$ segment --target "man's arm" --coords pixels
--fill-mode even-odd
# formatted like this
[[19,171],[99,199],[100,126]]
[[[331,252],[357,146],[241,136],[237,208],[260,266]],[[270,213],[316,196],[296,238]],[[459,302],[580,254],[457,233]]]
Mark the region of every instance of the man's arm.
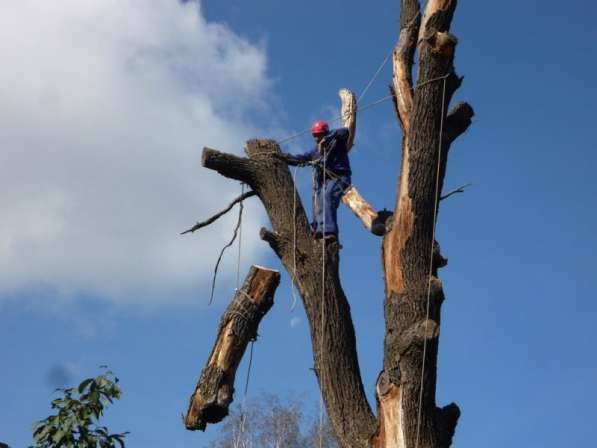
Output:
[[307,162],[313,161],[316,157],[316,150],[312,150],[301,154],[296,154],[284,153],[280,154],[280,158],[290,165],[295,166],[303,166],[307,164]]
[[340,128],[339,128],[334,131],[334,137],[338,138],[340,140],[345,140],[345,141],[349,138],[350,132],[348,128],[344,127]]

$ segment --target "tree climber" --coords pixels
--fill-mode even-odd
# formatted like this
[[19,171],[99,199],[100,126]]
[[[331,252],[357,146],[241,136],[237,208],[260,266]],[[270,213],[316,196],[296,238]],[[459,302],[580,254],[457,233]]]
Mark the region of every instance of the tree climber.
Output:
[[338,237],[337,210],[343,193],[351,185],[351,170],[348,156],[347,143],[349,136],[349,130],[345,128],[330,130],[327,122],[319,120],[313,124],[311,131],[316,143],[313,149],[303,154],[296,155],[285,153],[281,156],[289,165],[298,166],[304,166],[310,163],[313,167],[313,199],[312,203],[313,213],[312,227],[315,238],[322,238],[330,242],[336,241]]

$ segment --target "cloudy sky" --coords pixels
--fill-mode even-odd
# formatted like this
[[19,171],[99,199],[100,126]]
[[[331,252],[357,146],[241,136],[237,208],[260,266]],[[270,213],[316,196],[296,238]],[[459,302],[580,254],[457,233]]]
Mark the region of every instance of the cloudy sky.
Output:
[[[193,3],[182,7],[174,1],[66,1],[55,2],[25,1],[2,5],[0,41],[4,69],[0,73],[2,101],[0,107],[2,146],[0,177],[2,219],[0,228],[0,300],[9,300],[25,291],[43,291],[43,296],[59,299],[85,294],[109,301],[186,300],[208,266],[207,253],[212,253],[228,236],[225,229],[209,228],[201,245],[173,236],[200,215],[216,208],[239,187],[209,175],[198,176],[201,146],[208,143],[239,152],[245,139],[257,132],[251,114],[269,110],[271,92],[264,46],[244,39],[224,25],[207,22]],[[247,242],[247,256],[256,249],[253,238]],[[246,225],[255,226],[256,218],[247,218]]]
[[[130,430],[127,447],[203,447],[218,434],[217,426],[204,433],[188,433],[179,421],[212,344],[219,316],[235,289],[237,245],[224,257],[213,306],[207,306],[212,269],[219,249],[231,236],[235,215],[190,237],[178,233],[220,208],[240,192],[241,186],[199,167],[203,145],[241,154],[244,140],[258,136],[280,138],[305,128],[315,119],[336,114],[340,87],[361,91],[395,42],[399,1],[382,0],[369,7],[356,0],[285,2],[274,0],[181,1],[173,0],[0,1],[0,357],[2,361],[0,439],[17,448],[29,445],[31,423],[48,415],[53,388],[72,384],[107,363],[122,380],[124,398],[108,411],[106,422],[113,431]],[[437,235],[450,264],[441,274],[447,297],[443,312],[438,401],[457,401],[463,410],[455,441],[456,447],[528,446],[546,448],[589,445],[597,436],[594,424],[597,376],[594,275],[597,251],[594,174],[597,162],[594,128],[595,82],[593,4],[582,0],[569,2],[507,0],[495,4],[461,1],[452,31],[460,38],[456,64],[465,81],[456,98],[470,101],[478,112],[472,129],[453,147],[445,188],[472,182],[472,188],[442,205]],[[310,404],[318,403],[307,325],[301,305],[291,312],[292,292],[285,273],[273,308],[260,327],[249,393],[299,394]],[[381,365],[383,330],[382,287],[378,239],[364,232],[352,215],[342,208],[340,215],[343,245],[341,270],[354,317],[364,382],[370,397]],[[401,137],[391,106],[386,102],[360,116],[356,150],[351,153],[355,185],[378,208],[393,207]],[[281,267],[255,233],[266,221],[258,201],[252,200],[244,213],[240,271],[242,277],[251,263]],[[386,66],[364,100],[365,104],[387,95],[390,70]],[[304,202],[309,204],[309,171],[297,174]],[[285,148],[296,152],[311,145],[307,135]],[[244,380],[246,359],[238,373]]]

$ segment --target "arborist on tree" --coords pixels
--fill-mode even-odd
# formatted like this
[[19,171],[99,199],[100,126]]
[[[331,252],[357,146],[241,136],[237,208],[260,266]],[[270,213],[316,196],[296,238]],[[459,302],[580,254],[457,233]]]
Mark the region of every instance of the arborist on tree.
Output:
[[289,165],[302,166],[309,164],[313,166],[313,215],[312,228],[315,238],[325,238],[328,242],[336,241],[338,237],[337,210],[343,193],[351,184],[351,170],[348,155],[347,143],[349,136],[349,130],[345,128],[330,130],[327,122],[319,120],[313,124],[311,131],[316,143],[315,147],[310,151],[303,154],[295,155],[285,153],[281,156]]

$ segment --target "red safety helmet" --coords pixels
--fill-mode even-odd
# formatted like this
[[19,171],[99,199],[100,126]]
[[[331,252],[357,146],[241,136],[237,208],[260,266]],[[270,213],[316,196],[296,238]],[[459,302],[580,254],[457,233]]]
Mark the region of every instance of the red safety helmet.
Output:
[[313,124],[311,128],[311,132],[313,136],[317,135],[326,134],[329,132],[329,127],[326,121],[320,120],[318,120]]

